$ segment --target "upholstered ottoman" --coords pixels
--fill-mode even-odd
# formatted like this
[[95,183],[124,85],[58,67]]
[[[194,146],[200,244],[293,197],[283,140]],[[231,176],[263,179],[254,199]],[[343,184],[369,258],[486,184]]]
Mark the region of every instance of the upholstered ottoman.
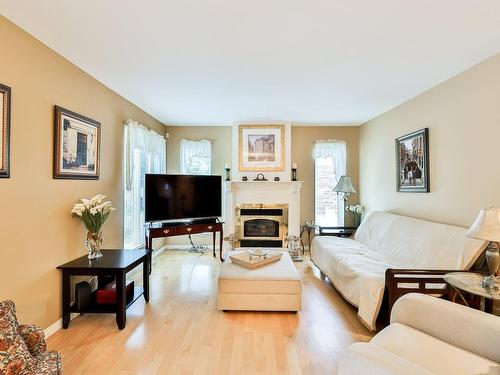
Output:
[[[256,269],[248,269],[242,266],[231,263],[229,256],[226,257],[226,262],[222,264],[222,268],[219,276],[218,283],[217,306],[219,310],[281,311],[297,311],[302,309],[302,285],[297,271],[288,253],[283,250],[283,255],[279,261]],[[231,252],[233,255],[239,252]]]

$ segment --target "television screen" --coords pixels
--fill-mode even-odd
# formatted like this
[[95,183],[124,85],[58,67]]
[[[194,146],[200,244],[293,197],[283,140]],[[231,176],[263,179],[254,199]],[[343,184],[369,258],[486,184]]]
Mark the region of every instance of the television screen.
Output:
[[202,218],[217,217],[221,216],[222,184],[222,176],[184,175],[156,174],[146,174],[145,185],[145,222]]

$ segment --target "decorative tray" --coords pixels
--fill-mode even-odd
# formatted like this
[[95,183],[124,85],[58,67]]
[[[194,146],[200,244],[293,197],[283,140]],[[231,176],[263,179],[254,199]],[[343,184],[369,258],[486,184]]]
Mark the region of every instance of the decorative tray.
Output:
[[253,269],[261,267],[265,265],[270,264],[276,262],[280,260],[283,254],[280,252],[266,252],[265,255],[260,256],[252,255],[248,252],[243,253],[229,256],[232,262],[232,263],[240,265],[249,269]]

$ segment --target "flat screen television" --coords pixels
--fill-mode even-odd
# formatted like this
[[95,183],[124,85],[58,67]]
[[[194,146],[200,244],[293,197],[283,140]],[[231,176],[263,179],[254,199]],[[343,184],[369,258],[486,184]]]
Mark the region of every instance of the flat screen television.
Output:
[[190,175],[155,174],[146,174],[145,183],[145,222],[185,220],[220,217],[222,214],[221,202],[222,198],[222,176]]

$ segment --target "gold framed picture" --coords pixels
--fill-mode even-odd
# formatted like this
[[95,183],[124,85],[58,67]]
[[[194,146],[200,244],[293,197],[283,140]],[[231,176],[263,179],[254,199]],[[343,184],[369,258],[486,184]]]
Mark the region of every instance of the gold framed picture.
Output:
[[268,125],[239,125],[239,171],[284,171],[285,147],[285,125],[273,124]]
[[54,132],[54,157],[53,178],[58,179],[99,179],[100,159],[100,123],[96,121],[61,107],[55,105]]
[[0,178],[10,178],[10,115],[11,95],[11,91],[10,87],[0,84]]

